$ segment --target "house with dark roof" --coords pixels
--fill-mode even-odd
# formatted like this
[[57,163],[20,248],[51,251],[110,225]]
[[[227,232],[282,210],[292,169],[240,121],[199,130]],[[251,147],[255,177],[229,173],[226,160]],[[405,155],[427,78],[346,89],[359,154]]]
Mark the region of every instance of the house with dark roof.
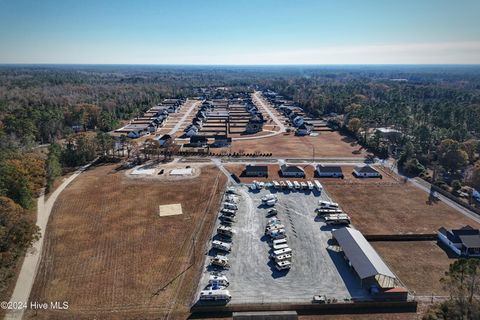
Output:
[[284,164],[283,163],[280,167],[281,171],[281,175],[284,177],[305,177],[305,173],[304,169],[298,166],[292,166]]
[[357,178],[368,178],[373,177],[378,178],[382,178],[382,175],[375,169],[369,165],[364,165],[366,166],[358,166],[354,168],[353,173]]
[[165,146],[167,144],[171,141],[173,141],[171,135],[167,134],[166,134],[162,136],[158,139],[158,141],[161,147]]
[[189,146],[194,147],[206,147],[208,144],[208,138],[204,136],[200,135],[195,135],[190,137],[190,141]]
[[228,135],[214,135],[214,142],[210,145],[213,147],[227,147],[231,145],[232,139],[232,138],[226,136]]
[[313,125],[306,123],[304,123],[299,126],[298,127],[296,131],[296,135],[301,136],[309,135],[312,131],[313,129]]
[[249,177],[268,177],[268,167],[265,165],[247,165],[244,170],[243,175]]
[[335,177],[342,178],[344,177],[341,166],[332,166],[317,164],[315,172],[317,177]]
[[471,227],[472,226],[467,225],[459,229],[454,229],[448,230],[442,227],[437,231],[438,240],[446,245],[454,252],[459,256],[470,257],[480,257],[480,231]]

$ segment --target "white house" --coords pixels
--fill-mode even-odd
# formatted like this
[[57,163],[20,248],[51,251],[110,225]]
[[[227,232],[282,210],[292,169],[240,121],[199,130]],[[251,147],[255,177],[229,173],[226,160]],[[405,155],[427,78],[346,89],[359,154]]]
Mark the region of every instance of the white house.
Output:
[[443,243],[459,256],[472,257],[480,257],[480,232],[478,229],[474,229],[468,225],[460,229],[456,229],[448,230],[442,227],[437,231],[438,240]]
[[369,165],[364,165],[366,166],[358,166],[354,168],[353,173],[356,177],[361,178],[377,177],[382,178],[382,175],[375,169]]

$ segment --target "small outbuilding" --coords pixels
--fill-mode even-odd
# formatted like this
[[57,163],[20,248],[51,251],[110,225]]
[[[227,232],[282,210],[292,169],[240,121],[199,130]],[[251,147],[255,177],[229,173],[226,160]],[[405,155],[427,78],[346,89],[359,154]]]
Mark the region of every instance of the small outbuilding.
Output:
[[316,175],[319,177],[333,177],[342,178],[344,177],[342,169],[340,166],[332,166],[322,165],[320,164],[316,166]]
[[305,173],[304,169],[298,166],[291,166],[284,164],[283,163],[280,167],[281,171],[281,175],[284,177],[305,177]]
[[371,166],[370,165],[367,165],[363,166],[358,166],[354,168],[353,173],[357,178],[382,178],[382,175],[375,169]]
[[245,168],[244,172],[244,176],[251,177],[268,177],[268,166],[262,165],[247,165]]
[[459,229],[454,229],[448,230],[442,227],[437,231],[438,240],[443,243],[459,256],[468,257],[480,257],[480,231],[477,229],[475,229],[468,225],[467,225]]

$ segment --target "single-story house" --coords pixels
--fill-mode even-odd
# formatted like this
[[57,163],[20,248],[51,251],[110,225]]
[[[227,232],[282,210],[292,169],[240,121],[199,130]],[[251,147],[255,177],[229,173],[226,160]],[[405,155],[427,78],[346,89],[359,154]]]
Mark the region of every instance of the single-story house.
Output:
[[245,176],[250,177],[268,177],[268,167],[265,165],[248,165],[245,167],[244,174]]
[[228,135],[215,135],[214,137],[214,141],[212,145],[212,147],[227,147],[231,145],[232,139],[232,138],[226,136]]
[[167,134],[166,134],[162,136],[158,139],[158,141],[159,143],[161,147],[162,147],[170,141],[172,141],[172,139],[171,135]]
[[198,147],[206,147],[208,144],[208,138],[204,136],[200,135],[195,135],[190,137],[190,141],[189,145],[191,146]]
[[305,177],[305,172],[302,167],[296,166],[291,166],[284,164],[283,164],[280,166],[281,170],[281,175],[285,177]]
[[459,256],[470,257],[480,257],[480,231],[471,227],[472,226],[467,225],[459,229],[454,229],[448,230],[442,227],[437,231],[438,240],[446,245],[454,252]]
[[316,166],[316,175],[319,177],[338,177],[342,178],[344,177],[341,166],[332,166],[322,165],[320,164]]
[[304,123],[298,127],[296,131],[296,135],[301,136],[310,135],[311,131],[312,133],[313,126],[309,124]]
[[304,125],[304,118],[301,116],[297,116],[293,118],[292,122],[295,127],[300,127],[303,123]]
[[354,168],[353,173],[356,177],[360,178],[377,177],[382,178],[382,175],[375,169],[369,165],[364,165],[366,166],[358,166]]

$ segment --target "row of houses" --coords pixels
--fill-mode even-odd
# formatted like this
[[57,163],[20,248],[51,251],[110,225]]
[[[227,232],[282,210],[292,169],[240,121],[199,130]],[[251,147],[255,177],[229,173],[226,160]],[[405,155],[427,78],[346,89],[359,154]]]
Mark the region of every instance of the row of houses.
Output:
[[[343,178],[344,176],[341,166],[325,165],[318,164],[315,169],[315,175],[319,177],[326,177]],[[370,165],[366,165],[364,166],[358,166],[354,168],[352,174],[359,178],[380,178],[382,177],[381,173]],[[282,164],[280,167],[280,172],[283,177],[295,177],[302,178],[306,177],[304,168],[293,165]],[[256,165],[247,165],[244,172],[244,175],[250,177],[268,177],[268,166]]]
[[114,131],[115,133],[120,134],[124,134],[131,138],[138,138],[149,133],[153,133],[157,131],[157,129],[163,126],[170,113],[176,113],[185,100],[181,99],[164,99],[161,104],[153,107],[148,110],[141,116],[139,116],[132,120],[125,126],[121,128]]

